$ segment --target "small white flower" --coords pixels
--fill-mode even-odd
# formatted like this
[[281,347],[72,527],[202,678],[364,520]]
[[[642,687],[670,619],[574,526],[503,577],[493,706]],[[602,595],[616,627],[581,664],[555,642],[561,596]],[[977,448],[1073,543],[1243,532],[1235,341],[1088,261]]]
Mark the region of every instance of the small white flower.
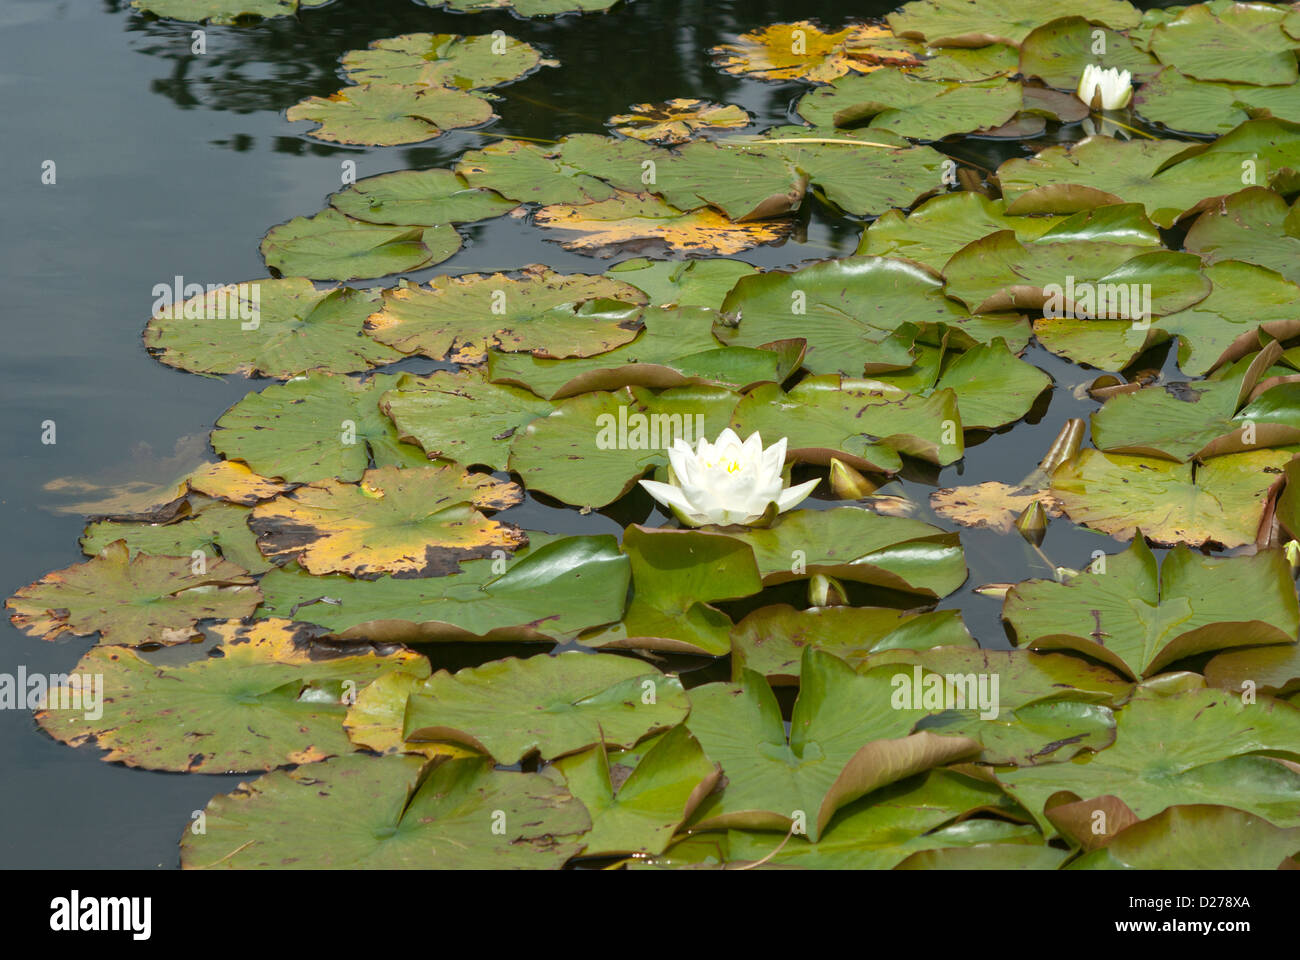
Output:
[[683,523],[690,525],[752,523],[762,518],[770,503],[775,503],[778,513],[785,512],[806,498],[819,481],[815,479],[794,487],[785,488],[782,473],[787,442],[784,437],[765,450],[757,431],[743,442],[730,428],[724,430],[713,445],[701,437],[695,450],[683,439],[677,438],[668,452],[670,484],[641,479],[640,484],[660,503],[670,508]]
[[1099,65],[1090,64],[1085,67],[1078,89],[1078,96],[1085,104],[1092,105],[1095,93],[1100,93],[1101,107],[1105,110],[1113,110],[1120,109],[1127,105],[1132,95],[1131,74],[1128,70],[1120,71],[1116,68],[1102,69]]

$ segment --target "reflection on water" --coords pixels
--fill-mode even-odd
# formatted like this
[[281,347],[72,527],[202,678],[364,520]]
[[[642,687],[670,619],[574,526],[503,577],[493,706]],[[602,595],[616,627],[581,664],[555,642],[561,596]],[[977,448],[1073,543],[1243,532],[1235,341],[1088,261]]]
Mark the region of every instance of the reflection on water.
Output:
[[[709,67],[706,49],[764,23],[816,16],[827,26],[889,10],[894,4],[760,0],[636,0],[612,14],[536,23],[504,14],[454,15],[400,0],[346,0],[253,27],[205,27],[206,54],[192,53],[194,25],[153,20],[114,0],[98,4],[0,0],[6,103],[4,206],[7,229],[0,237],[0,261],[5,263],[3,379],[6,395],[0,430],[6,481],[0,504],[6,548],[0,555],[0,583],[5,593],[79,560],[80,517],[47,512],[42,486],[53,477],[92,474],[127,461],[141,442],[165,457],[180,436],[206,433],[222,412],[260,382],[188,375],[150,360],[139,341],[156,285],[179,274],[195,282],[237,282],[266,275],[256,246],[271,225],[316,212],[340,185],[340,161],[355,159],[361,178],[403,168],[439,166],[501,134],[553,140],[571,132],[604,133],[604,119],[635,103],[685,96],[742,104],[762,127],[788,122],[803,85],[744,81]],[[0,713],[0,742],[9,788],[0,799],[0,865],[175,867],[177,839],[191,812],[246,777],[155,774],[100,763],[94,747],[71,751],[40,734],[24,710]],[[458,131],[421,145],[390,148],[339,147],[312,141],[282,117],[286,107],[309,95],[328,95],[341,85],[338,57],[375,39],[411,32],[489,33],[498,28],[535,45],[562,64],[497,90],[499,120],[482,131]],[[1032,469],[1066,419],[1092,409],[1069,394],[1089,373],[1036,348],[1027,356],[1056,379],[1058,388],[1023,424],[971,447],[963,463],[902,485],[921,504],[934,486],[1022,477]],[[503,218],[467,228],[465,249],[445,265],[409,275],[418,282],[441,272],[511,269],[537,261],[565,271],[599,271],[610,264],[565,252],[523,223]],[[962,607],[971,630],[985,645],[1006,647],[997,601],[970,594],[970,586],[1049,573],[1038,554],[1017,538],[963,531],[971,581],[942,607]],[[853,252],[862,224],[806,203],[796,240],[751,251],[741,257],[765,268]],[[617,533],[628,522],[663,520],[641,491],[590,518],[533,498],[507,518],[533,529]],[[21,635],[4,622],[0,671],[59,672],[71,669],[89,642],[72,638],[49,644]],[[1058,522],[1042,547],[1055,563],[1081,567],[1094,549],[1118,549],[1110,539]],[[945,151],[989,169],[1035,145],[966,141]],[[57,184],[40,184],[41,164],[57,163]],[[40,444],[43,422],[57,423],[57,444]],[[436,364],[410,359],[397,367],[424,373]],[[470,654],[448,649],[441,658],[452,667]]]

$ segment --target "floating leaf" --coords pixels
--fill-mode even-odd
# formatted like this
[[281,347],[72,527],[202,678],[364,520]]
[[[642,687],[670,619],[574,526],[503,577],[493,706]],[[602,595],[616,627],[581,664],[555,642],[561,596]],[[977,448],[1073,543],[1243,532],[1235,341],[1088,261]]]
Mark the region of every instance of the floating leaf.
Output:
[[240,618],[250,615],[262,597],[246,571],[223,559],[197,570],[191,557],[173,557],[138,554],[132,559],[125,541],[110,542],[94,559],[52,573],[13,594],[4,604],[14,611],[10,618],[15,627],[29,635],[52,641],[65,633],[83,636],[99,633],[100,644],[142,645],[187,643],[197,634],[195,623],[206,618]]
[[221,288],[154,314],[144,332],[144,344],[156,358],[167,365],[195,372],[286,378],[312,369],[344,373],[362,370],[399,360],[402,354],[361,335],[365,318],[374,311],[378,298],[374,293],[339,286],[321,290],[302,277],[253,281]]
[[514,81],[530,73],[543,63],[540,52],[532,45],[505,35],[462,36],[454,34],[414,33],[372,41],[366,49],[349,51],[340,59],[348,81],[358,84],[416,84],[447,87],[462,90],[489,88]]
[[348,756],[292,771],[276,771],[212,799],[204,810],[206,829],[201,835],[186,831],[180,845],[183,869],[420,869],[558,868],[582,848],[574,839],[591,825],[582,804],[542,775],[494,770],[489,761],[477,758],[455,759],[440,763],[423,776],[424,758]]
[[1170,807],[1147,820],[1128,826],[1109,841],[1104,848],[1071,864],[1071,869],[1131,869],[1158,870],[1295,869],[1299,864],[1290,855],[1300,851],[1300,828],[1282,829],[1248,813],[1228,807],[1205,804],[1178,804]]
[[1114,745],[1071,763],[1023,767],[997,774],[1000,782],[1038,821],[1045,831],[1051,828],[1042,811],[1050,796],[1065,790],[1079,797],[1115,796],[1140,818],[1152,817],[1171,805],[1195,802],[1228,804],[1280,826],[1300,826],[1300,774],[1267,757],[1255,755],[1266,751],[1295,758],[1300,740],[1300,711],[1290,705],[1264,697],[1248,706],[1235,695],[1200,688],[1162,695],[1140,691],[1117,715],[1117,735]]
[[1120,539],[1131,539],[1137,526],[1155,543],[1171,545],[1180,541],[1196,545],[1212,541],[1229,548],[1254,543],[1269,491],[1295,450],[1286,448],[1218,456],[1201,465],[1106,453],[1092,449],[1083,450],[1078,458],[1062,466],[1053,476],[1051,490],[1070,519]]
[[844,76],[827,86],[811,90],[797,104],[798,113],[814,125],[826,127],[865,127],[866,131],[886,130],[903,137],[922,140],[939,140],[949,135],[995,128],[1009,121],[1022,107],[1020,85],[1003,77],[980,81],[945,82],[922,79],[897,70],[881,70],[862,76]]
[[1040,78],[1050,86],[1075,92],[1086,67],[1094,64],[1101,68],[1129,72],[1136,82],[1146,81],[1161,68],[1154,57],[1135,46],[1125,34],[1112,30],[1101,28],[1101,37],[1097,36],[1098,27],[1082,16],[1064,16],[1038,27],[1026,36],[1020,46],[1019,72],[1026,76]]
[[329,197],[332,207],[350,218],[376,224],[411,226],[474,222],[502,215],[515,208],[516,204],[487,189],[469,186],[457,173],[443,169],[404,170],[365,179]]
[[740,686],[715,682],[691,689],[688,729],[696,736],[710,760],[720,763],[727,780],[725,789],[706,798],[692,819],[695,830],[734,827],[787,830],[796,822],[805,827],[808,840],[816,844],[836,810],[878,788],[951,761],[971,756],[979,748],[969,739],[910,733],[918,717],[912,712],[890,708],[890,679],[882,672],[859,674],[838,658],[808,646],[803,655],[799,695],[795,703],[788,738],[777,701],[766,681],[754,671],[745,671]]
[[802,203],[807,187],[807,178],[798,172],[781,150],[769,148],[760,141],[743,145],[729,141],[696,141],[681,147],[656,166],[652,190],[678,211],[693,211],[707,205],[717,209],[730,219],[739,222],[782,216],[796,211]]
[[251,19],[268,18],[294,15],[300,7],[318,6],[326,0],[132,0],[132,7],[162,18],[215,25],[235,24]]
[[714,66],[726,72],[756,79],[778,81],[800,79],[816,82],[827,82],[850,71],[869,72],[884,68],[917,65],[920,48],[914,44],[896,37],[885,26],[869,24],[854,25],[833,33],[826,33],[809,20],[775,25],[739,35],[736,42],[711,48]]
[[367,321],[369,335],[406,353],[418,352],[429,357],[461,363],[482,362],[489,347],[530,352],[543,357],[589,356],[603,353],[632,340],[640,330],[642,294],[627,284],[601,276],[557,273],[541,265],[530,265],[516,274],[469,274],[458,277],[439,276],[425,286],[401,285],[384,291],[383,308]]
[[620,0],[419,0],[422,4],[436,8],[440,7],[459,13],[474,13],[488,11],[507,10],[520,18],[555,17],[570,13],[590,13],[607,11]]
[[524,532],[485,517],[479,509],[503,509],[524,499],[519,486],[494,480],[490,475],[465,473],[458,464],[443,464],[418,468],[385,467],[366,471],[358,485],[331,480],[317,481],[255,508],[249,521],[265,557],[294,559],[311,574],[342,572],[361,577],[388,572],[400,578],[438,576],[456,572],[461,560],[493,556],[497,550],[512,551],[527,541]]
[[710,601],[736,599],[758,593],[763,588],[752,551],[744,544],[728,537],[696,530],[654,529],[633,525],[624,532],[623,549],[631,564],[633,595],[621,622],[581,637],[583,643],[593,647],[649,649],[722,656],[730,651],[731,618],[712,605]]
[[[279,619],[257,621],[248,626],[229,620],[212,628],[220,642],[208,658],[177,665],[153,663],[128,648],[97,646],[82,659],[75,672],[82,675],[102,675],[106,693],[100,717],[88,717],[84,711],[48,707],[37,712],[37,722],[56,739],[76,747],[90,740],[108,752],[102,759],[148,769],[206,773],[228,773],[270,769],[288,763],[311,763],[353,750],[341,727],[349,696],[382,672],[400,671],[421,679],[429,675],[429,662],[419,655],[399,648],[380,649],[369,645],[333,646],[314,642],[319,630]],[[48,703],[56,705],[59,694],[52,690]]]
[[1136,26],[1139,21],[1139,12],[1125,0],[1040,0],[1031,6],[1011,0],[914,0],[886,18],[895,33],[901,36],[922,38],[931,46],[976,47],[998,42],[1017,46],[1037,27],[1063,17],[1076,16],[1116,29]]
[[[163,522],[173,519],[184,511],[190,475],[208,459],[207,445],[201,434],[178,438],[171,457],[155,457],[147,443],[136,444],[125,462],[91,476],[68,476],[55,478],[42,485],[42,491],[60,496],[90,496],[94,499],[70,503],[56,503],[47,507],[57,514],[80,514],[101,518]],[[159,482],[159,476],[170,479]]]
[[342,638],[410,642],[457,641],[564,641],[589,628],[617,620],[624,613],[629,575],[627,559],[609,536],[560,538],[531,532],[529,545],[518,550],[507,564],[503,556],[465,561],[456,575],[430,578],[357,580],[343,575],[312,576],[300,570],[278,569],[263,577],[263,614],[288,616],[323,625]]
[[1201,214],[1189,229],[1185,241],[1186,249],[1198,254],[1208,263],[1215,264],[1225,261],[1243,261],[1271,269],[1294,283],[1300,282],[1300,208],[1287,206],[1286,202],[1274,192],[1260,187],[1248,187]]
[[306,135],[322,141],[346,144],[389,146],[421,142],[441,136],[448,129],[477,126],[496,117],[487,99],[473,93],[420,83],[367,83],[342,89],[327,97],[312,96],[289,108],[285,118],[290,121],[311,121],[320,125]]
[[711,209],[700,209],[684,212],[649,194],[618,193],[610,199],[591,203],[549,205],[534,213],[534,222],[539,226],[577,235],[561,242],[564,248],[597,256],[612,256],[617,249],[631,244],[662,243],[673,254],[705,253],[731,255],[765,243],[773,243],[785,238],[793,225],[788,221],[772,221],[737,223]]
[[246,463],[257,473],[300,484],[329,478],[358,481],[372,460],[378,466],[427,466],[426,454],[413,444],[400,443],[394,424],[377,409],[382,394],[398,385],[400,375],[378,374],[365,381],[316,373],[271,386],[243,398],[217,421],[212,437],[213,448],[223,455]]
[[1197,80],[1185,76],[1170,66],[1164,69],[1134,95],[1134,110],[1147,121],[1162,124],[1172,130],[1209,134],[1225,134],[1261,111],[1291,121],[1300,121],[1300,88],[1296,85],[1268,87]]
[[1286,34],[1280,25],[1286,8],[1250,3],[1212,4],[1198,3],[1181,10],[1177,16],[1158,25],[1151,31],[1148,47],[1162,62],[1172,65],[1185,74],[1201,79],[1266,85],[1289,84],[1297,81],[1296,51],[1300,42]]
[[1288,564],[1280,550],[1266,550],[1252,556],[1221,558],[1203,557],[1180,545],[1167,555],[1161,568],[1140,536],[1126,552],[1105,558],[1104,572],[1083,572],[1064,583],[1038,579],[1019,584],[1007,594],[1003,615],[1015,631],[1019,643],[1035,649],[1067,649],[1083,653],[1135,678],[1153,676],[1184,657],[1229,647],[1289,642],[1300,629],[1300,614]]
[[682,725],[657,738],[635,765],[619,762],[621,757],[608,755],[603,745],[581,753],[560,758],[555,764],[570,791],[582,801],[592,819],[592,829],[584,838],[586,856],[622,854],[661,854],[677,829],[719,781],[721,771],[708,761],[697,741]]
[[514,201],[549,204],[580,203],[610,199],[616,193],[610,185],[576,166],[559,158],[556,150],[541,147],[525,141],[502,140],[479,150],[466,151],[455,165],[455,171],[472,187],[490,189]]
[[297,217],[271,229],[262,240],[261,252],[268,266],[283,275],[296,275],[321,280],[350,280],[416,270],[446,260],[460,248],[460,237],[452,226],[445,224],[423,227],[377,225],[352,219],[329,208],[309,218]]
[[272,567],[257,548],[255,535],[247,525],[250,510],[243,506],[220,502],[208,504],[193,514],[173,522],[162,524],[110,521],[88,524],[80,541],[83,553],[94,557],[114,541],[124,539],[133,558],[138,554],[174,557],[190,557],[193,563],[195,550],[204,554],[204,563],[223,558],[251,573],[262,573]]
[[454,460],[466,466],[482,464],[497,470],[505,470],[511,438],[527,422],[552,412],[552,405],[523,390],[485,381],[481,374],[468,371],[454,373],[439,371],[426,377],[402,376],[395,388],[382,395],[380,409],[392,419],[402,440],[419,444],[430,458]]
[[666,308],[695,306],[718,310],[726,295],[741,277],[757,273],[757,268],[743,261],[724,259],[670,261],[636,258],[619,262],[607,271],[606,276],[631,285],[642,291],[649,299],[649,305]]
[[1226,651],[1217,655],[1206,664],[1203,670],[1207,685],[1235,692],[1256,691],[1279,697],[1287,697],[1300,689],[1300,647],[1295,643],[1283,643],[1253,648]]
[[629,746],[653,731],[677,725],[689,709],[680,682],[637,660],[617,656],[570,651],[553,656],[542,655],[521,660],[513,657],[458,671],[455,675],[440,670],[412,692],[407,708],[404,735],[407,740],[433,740],[467,744],[490,754],[499,764],[512,764],[535,752],[547,760],[603,743],[608,746]]
[[661,103],[632,104],[628,113],[613,116],[606,122],[618,133],[639,140],[664,145],[669,145],[687,142],[700,133],[744,127],[750,122],[750,115],[744,108],[730,104],[720,104],[698,99],[675,98]]
[[732,680],[739,683],[746,669],[762,674],[771,685],[797,684],[803,648],[811,645],[852,663],[877,650],[918,649],[941,645],[975,647],[958,610],[946,610],[920,613],[887,608],[838,606],[800,610],[785,604],[762,607],[747,616],[731,630]]

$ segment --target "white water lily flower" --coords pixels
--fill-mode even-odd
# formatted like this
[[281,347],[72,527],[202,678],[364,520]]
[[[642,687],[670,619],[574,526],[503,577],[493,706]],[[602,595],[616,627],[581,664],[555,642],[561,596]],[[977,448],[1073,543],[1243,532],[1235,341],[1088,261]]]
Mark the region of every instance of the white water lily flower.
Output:
[[1095,93],[1100,93],[1101,107],[1105,110],[1113,110],[1120,109],[1127,105],[1132,95],[1131,74],[1128,70],[1120,71],[1116,68],[1104,69],[1095,64],[1090,64],[1085,67],[1078,89],[1078,96],[1085,104],[1092,105]]
[[785,512],[805,499],[820,480],[815,479],[794,487],[785,488],[782,474],[787,442],[784,437],[767,449],[763,448],[760,435],[756,432],[743,442],[730,428],[724,430],[713,445],[701,437],[695,450],[683,439],[677,438],[668,452],[670,464],[670,484],[641,479],[640,484],[660,503],[670,508],[683,523],[690,525],[752,523],[762,518],[771,503],[775,503],[778,513]]

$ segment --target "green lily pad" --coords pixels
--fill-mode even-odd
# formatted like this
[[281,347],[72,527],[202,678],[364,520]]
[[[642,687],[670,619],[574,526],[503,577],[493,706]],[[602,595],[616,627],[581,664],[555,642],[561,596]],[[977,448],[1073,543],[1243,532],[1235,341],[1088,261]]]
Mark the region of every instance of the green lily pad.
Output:
[[918,612],[879,607],[834,606],[800,610],[785,604],[765,606],[748,615],[731,629],[732,680],[739,683],[746,669],[761,674],[771,685],[797,685],[803,648],[811,645],[852,663],[877,650],[920,649],[938,645],[976,647],[957,610]]
[[591,13],[606,12],[620,0],[419,0],[424,5],[461,13],[474,13],[488,11],[507,10],[520,18],[555,17],[571,13]]
[[490,190],[470,186],[454,171],[442,169],[399,171],[365,179],[331,196],[329,200],[332,207],[350,218],[374,224],[413,226],[454,223],[469,223],[500,216],[515,208],[517,204]]
[[430,458],[454,460],[466,466],[483,464],[494,470],[504,470],[509,456],[510,438],[525,424],[552,411],[552,405],[524,390],[485,381],[481,373],[469,371],[452,372],[438,371],[426,377],[402,376],[395,388],[382,395],[379,408],[392,419],[402,440],[418,444]]
[[994,43],[974,48],[947,47],[927,50],[927,55],[920,66],[908,68],[912,75],[927,79],[951,81],[979,80],[1014,74],[1018,71],[1018,50],[1012,46]]
[[606,272],[607,277],[632,285],[643,292],[652,306],[667,308],[684,307],[704,307],[715,310],[719,309],[726,295],[741,277],[759,272],[757,268],[742,261],[726,259],[671,261],[636,258],[617,263]]
[[765,384],[750,392],[736,405],[731,426],[743,437],[755,431],[771,436],[788,436],[787,460],[827,465],[833,456],[856,468],[893,473],[902,468],[901,453],[944,466],[963,458],[962,422],[956,393],[943,387],[925,399],[879,381],[846,379],[835,375],[806,378],[786,392],[776,384]]
[[758,593],[763,588],[754,556],[748,546],[729,537],[695,530],[652,529],[633,524],[624,532],[623,547],[631,566],[633,590],[631,601],[621,622],[582,636],[581,642],[591,647],[648,649],[722,656],[730,651],[731,618],[711,605],[711,601],[735,599]]
[[1261,817],[1278,826],[1300,826],[1300,774],[1259,753],[1268,752],[1297,758],[1296,745],[1300,743],[1300,709],[1265,697],[1247,706],[1235,695],[1201,688],[1162,696],[1142,691],[1117,713],[1117,735],[1114,745],[1071,763],[1022,767],[997,774],[1000,782],[1038,821],[1045,832],[1052,828],[1043,811],[1049,797],[1064,790],[1083,798],[1111,795],[1119,799],[1140,818],[1152,817],[1172,805],[1193,802],[1226,804]]
[[1220,649],[1291,641],[1300,629],[1300,614],[1289,566],[1280,550],[1264,550],[1253,556],[1206,558],[1181,545],[1166,556],[1161,570],[1142,537],[1137,537],[1128,551],[1105,558],[1105,572],[1083,572],[1063,583],[1037,579],[1016,585],[1007,594],[1003,615],[1016,632],[1017,642],[1033,649],[1066,649],[1084,653],[1134,678],[1153,676],[1184,657]]
[[330,208],[309,218],[297,217],[268,231],[261,244],[261,252],[268,266],[283,275],[308,277],[319,280],[351,280],[416,270],[448,259],[461,247],[460,237],[452,226],[445,224],[423,227],[377,225],[352,219]]
[[827,510],[796,510],[781,516],[769,527],[727,532],[728,536],[746,542],[754,551],[765,587],[820,575],[936,598],[953,593],[966,579],[966,569],[958,535],[910,518],[882,516],[864,508],[846,506]]
[[455,165],[455,172],[473,187],[492,190],[513,201],[547,204],[580,203],[610,199],[616,192],[609,184],[575,165],[560,158],[556,150],[517,140],[500,140],[481,149],[465,152]]
[[462,36],[454,34],[414,33],[372,41],[366,49],[349,51],[340,59],[348,81],[357,84],[418,84],[468,90],[488,88],[512,82],[534,71],[544,62],[539,51],[530,44],[505,35]]
[[1283,31],[1281,23],[1286,14],[1285,8],[1262,4],[1220,2],[1195,4],[1180,11],[1177,16],[1156,26],[1149,35],[1148,48],[1164,63],[1174,66],[1184,74],[1201,79],[1265,85],[1289,84],[1297,81],[1296,51],[1300,43]]
[[725,789],[706,798],[691,821],[695,830],[735,827],[788,830],[794,828],[815,844],[837,810],[876,789],[937,766],[973,755],[979,748],[970,739],[911,732],[917,718],[915,712],[890,708],[890,679],[882,672],[860,674],[834,656],[807,646],[803,654],[800,689],[787,736],[777,701],[766,681],[754,671],[746,671],[739,686],[728,683],[710,683],[690,690],[691,712],[687,724],[711,760],[720,763],[727,780]]
[[1115,29],[1133,27],[1139,23],[1139,12],[1129,3],[1122,0],[1042,0],[1030,6],[1010,0],[914,0],[886,17],[888,22],[898,36],[922,38],[931,46],[977,47],[997,42],[1018,46],[1035,28],[1063,17],[1079,16]]
[[1181,804],[1172,806],[1151,818],[1129,826],[1112,838],[1104,849],[1089,854],[1071,864],[1070,869],[1213,870],[1239,869],[1261,870],[1300,867],[1294,856],[1300,849],[1300,828],[1282,829],[1248,813],[1225,806],[1205,804]]
[[571,793],[582,801],[592,819],[592,829],[584,838],[584,856],[605,856],[617,854],[659,855],[667,847],[678,827],[691,815],[705,795],[714,789],[720,777],[719,769],[709,762],[696,739],[681,725],[660,736],[633,766],[618,762],[608,755],[603,745],[584,752],[560,758],[555,764]]
[[299,569],[274,569],[262,579],[263,616],[286,616],[327,627],[340,638],[398,642],[472,641],[565,641],[590,628],[619,619],[625,607],[629,575],[629,563],[610,536],[565,538],[530,532],[529,542],[507,561],[504,556],[464,561],[456,575],[429,578],[356,580],[345,575],[312,576]]
[[499,771],[480,758],[453,759],[436,765],[426,775],[424,758],[348,756],[292,771],[276,771],[212,799],[205,809],[205,833],[186,832],[180,844],[183,869],[502,869],[515,868],[556,869],[582,849],[577,837],[591,825],[583,805],[558,785],[539,774]]
[[467,744],[488,753],[500,764],[512,764],[535,752],[547,760],[597,745],[629,746],[651,732],[679,724],[689,710],[681,682],[640,661],[612,655],[571,651],[552,656],[542,655],[522,660],[513,657],[458,671],[455,675],[440,670],[413,691],[408,702],[403,735],[408,740],[433,740]]
[[129,649],[104,645],[93,649],[79,662],[76,673],[101,675],[107,692],[100,717],[89,718],[82,710],[44,708],[37,715],[38,723],[55,738],[74,747],[91,740],[108,753],[102,759],[147,769],[197,773],[227,773],[266,770],[289,763],[311,763],[353,750],[341,726],[348,698],[382,672],[401,671],[422,679],[430,674],[427,659],[400,648],[379,649],[370,645],[329,646],[314,642],[320,630],[279,619],[257,621],[249,625],[229,620],[212,628],[221,641],[208,658],[177,665],[153,663]]
[[610,256],[630,246],[641,248],[647,244],[661,244],[672,254],[709,254],[732,255],[761,244],[777,242],[785,238],[793,226],[789,220],[736,222],[710,208],[683,211],[650,194],[617,191],[612,198],[595,202],[572,204],[554,204],[543,207],[534,214],[535,225],[573,235],[559,241],[565,249],[597,256]]
[[[1077,89],[1085,67],[1093,63],[1101,68],[1128,71],[1137,82],[1146,81],[1161,68],[1154,57],[1135,46],[1124,33],[1098,27],[1082,16],[1065,16],[1032,30],[1020,45],[1019,72],[1026,76],[1038,77],[1051,86],[1073,92]],[[1099,28],[1102,34],[1100,38],[1095,35]]]
[[627,386],[662,388],[715,385],[742,390],[762,382],[783,383],[801,364],[804,353],[804,340],[777,341],[761,349],[722,346],[712,333],[719,319],[716,312],[699,306],[674,309],[649,311],[642,315],[644,328],[634,341],[609,352],[586,358],[559,359],[491,350],[488,360],[488,378],[495,382],[522,385],[540,396],[555,400],[594,390],[613,390]]
[[991,870],[1057,870],[1069,856],[1068,851],[1037,844],[1035,835],[1020,833],[1004,828],[1003,837],[990,830],[987,843],[982,832],[975,832],[976,823],[963,823],[942,832],[965,839],[971,833],[970,844],[948,844],[912,854],[895,869],[904,870],[953,870],[968,871]]
[[632,340],[640,330],[642,294],[632,286],[598,275],[556,273],[541,265],[530,265],[513,276],[501,273],[435,277],[427,286],[400,285],[384,291],[383,308],[366,322],[369,336],[409,354],[417,352],[435,359],[471,364],[483,360],[489,347],[530,352],[543,357],[589,356],[603,353]]
[[145,331],[143,340],[153,356],[164,364],[193,372],[286,378],[312,369],[348,373],[397,361],[402,354],[361,335],[365,318],[376,309],[377,294],[338,286],[321,290],[303,277],[261,280],[225,287],[153,315]]
[[333,478],[350,481],[359,480],[373,458],[376,466],[428,466],[426,455],[415,445],[402,443],[393,424],[377,407],[383,394],[397,385],[400,375],[378,374],[364,381],[314,372],[248,395],[219,418],[212,436],[212,446],[221,455],[244,462],[258,473],[297,483]]
[[255,535],[247,525],[250,509],[246,506],[221,502],[213,502],[177,521],[166,523],[99,521],[87,526],[79,543],[86,556],[95,556],[115,540],[125,540],[132,557],[140,554],[175,557],[194,557],[195,550],[202,552],[207,563],[221,557],[252,573],[263,573],[272,567],[257,548]]
[[131,6],[161,18],[216,25],[233,25],[251,20],[293,15],[302,7],[320,6],[326,0],[132,0]]
[[367,83],[342,89],[327,97],[312,96],[289,108],[285,118],[290,121],[311,121],[320,125],[306,134],[318,140],[346,144],[388,146],[423,142],[440,136],[449,129],[477,126],[495,118],[491,104],[484,98],[471,92],[417,83]]
[[1294,447],[1217,456],[1202,465],[1115,454],[1087,448],[1053,474],[1051,490],[1071,520],[1123,540],[1131,539],[1137,526],[1156,544],[1170,545],[1183,541],[1195,545],[1213,541],[1229,548],[1254,543],[1271,487],[1279,477],[1282,467],[1294,454]]
[[65,633],[82,636],[98,633],[100,643],[132,646],[187,643],[197,635],[196,622],[210,618],[240,618],[250,615],[262,596],[246,571],[225,559],[199,565],[190,556],[176,557],[138,554],[132,559],[124,539],[109,543],[96,558],[49,574],[6,599],[14,627],[29,635],[53,641]]
[[667,464],[666,451],[676,437],[694,444],[702,437],[714,438],[727,426],[739,395],[720,387],[697,386],[668,389],[657,395],[641,387],[625,388],[614,393],[598,392],[584,393],[559,402],[549,416],[532,420],[514,435],[508,468],[519,475],[527,487],[576,506],[601,507],[621,498],[650,467]]
[[254,508],[249,524],[258,537],[259,548],[269,559],[293,559],[311,574],[344,573],[362,577],[388,573],[400,578],[439,576],[457,572],[461,560],[492,556],[499,551],[511,552],[527,541],[524,533],[515,527],[486,518],[480,509],[502,510],[523,500],[523,491],[515,484],[498,481],[487,474],[466,473],[458,464],[444,463],[418,468],[385,467],[367,470],[359,484],[320,480]]
[[1300,689],[1300,647],[1294,642],[1222,652],[1206,663],[1203,672],[1208,685],[1235,692],[1257,691],[1278,697],[1288,697]]
[[1187,233],[1184,246],[1211,264],[1232,260],[1255,264],[1277,272],[1293,283],[1300,283],[1300,211],[1300,207],[1290,206],[1276,193],[1260,187],[1250,187],[1232,196],[1199,216]]
[[945,769],[933,769],[921,775],[884,787],[842,809],[816,844],[801,836],[786,838],[784,833],[736,830],[720,833],[700,832],[675,844],[662,856],[650,862],[656,866],[671,867],[710,862],[744,864],[766,861],[777,867],[856,870],[890,869],[916,851],[1003,840],[1042,843],[1042,836],[1035,827],[988,819],[959,820],[974,812],[991,808],[997,811],[1014,806],[997,786]]
[[1143,86],[1134,96],[1134,110],[1147,121],[1162,124],[1169,129],[1193,133],[1220,134],[1228,132],[1260,111],[1291,121],[1300,121],[1300,85],[1265,87],[1198,80],[1187,77],[1169,66]]
[[895,37],[887,27],[874,24],[855,24],[834,32],[826,32],[810,21],[773,24],[738,36],[735,42],[712,47],[709,52],[715,67],[729,73],[762,80],[781,81],[798,79],[824,83],[851,71],[866,72],[890,67],[909,66],[919,63],[920,45]]
[[670,145],[687,142],[702,133],[748,126],[751,118],[745,108],[732,104],[720,104],[698,99],[675,98],[664,102],[633,104],[627,113],[612,116],[607,122],[617,133],[642,141],[663,145]]
[[[780,150],[765,149],[762,143],[740,145],[729,141],[694,141],[669,154],[654,167],[654,180],[643,188],[625,181],[615,184],[625,189],[645,189],[661,196],[671,206],[681,211],[691,211],[707,206],[715,208],[736,222],[783,216],[798,209],[806,193],[807,182]],[[582,166],[609,179],[606,166],[588,161]],[[566,160],[575,156],[574,137],[563,147]],[[638,171],[642,162],[634,161]]]
[[864,75],[849,75],[807,93],[796,105],[799,114],[814,125],[824,127],[858,127],[870,131],[885,130],[910,139],[933,141],[955,134],[991,129],[1003,125],[1020,111],[1022,104],[1020,84],[1003,76],[980,81],[945,82],[922,79],[897,70],[880,70]]

